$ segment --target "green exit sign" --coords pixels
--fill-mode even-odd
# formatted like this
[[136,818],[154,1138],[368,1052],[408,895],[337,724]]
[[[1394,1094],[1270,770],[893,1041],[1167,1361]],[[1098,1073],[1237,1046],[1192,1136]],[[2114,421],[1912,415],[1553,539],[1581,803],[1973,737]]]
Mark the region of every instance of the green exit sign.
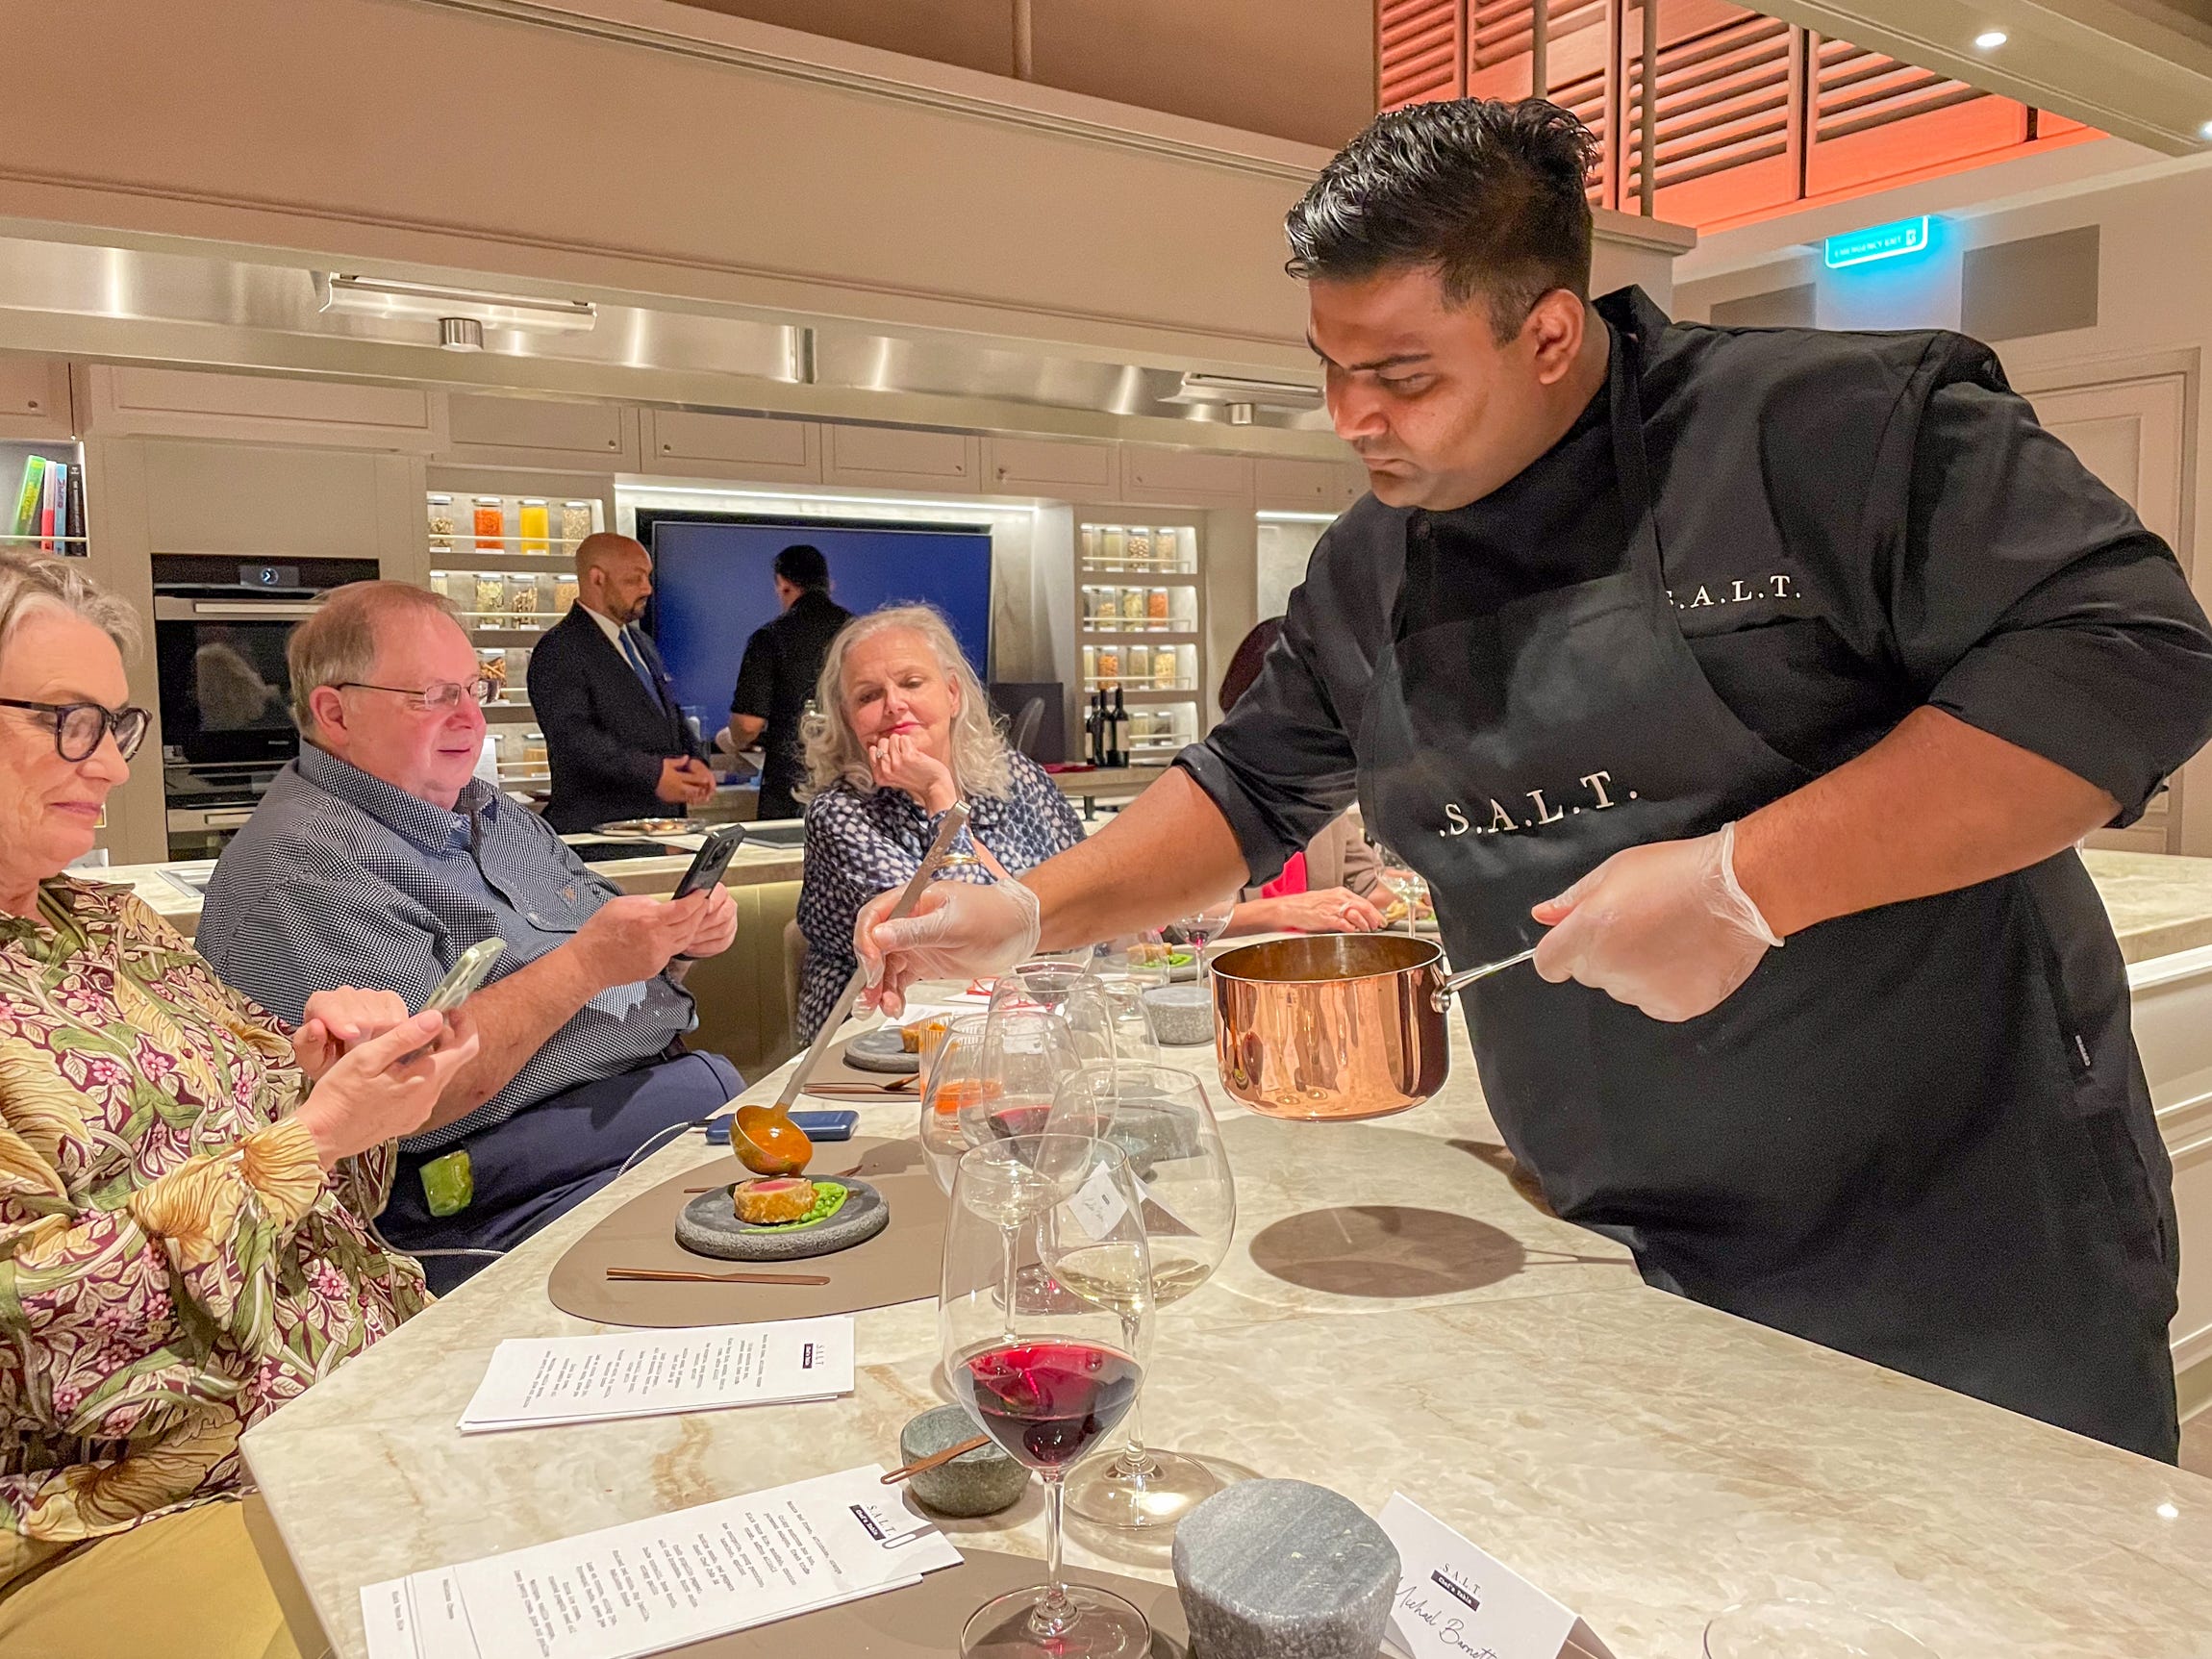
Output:
[[1931,221],[1927,214],[1827,238],[1823,248],[1827,268],[1842,268],[1923,252],[1931,245]]

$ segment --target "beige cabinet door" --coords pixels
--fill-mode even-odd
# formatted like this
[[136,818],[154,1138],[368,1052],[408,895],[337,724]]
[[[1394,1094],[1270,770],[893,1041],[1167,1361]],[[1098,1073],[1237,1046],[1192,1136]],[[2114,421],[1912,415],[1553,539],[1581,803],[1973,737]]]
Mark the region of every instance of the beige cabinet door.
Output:
[[1340,463],[1274,458],[1257,458],[1252,462],[1254,492],[1260,511],[1276,510],[1338,512],[1349,506],[1359,495],[1349,473]]
[[638,471],[639,467],[636,411],[617,404],[453,392],[448,397],[449,461],[473,465],[570,467],[587,470]]
[[643,415],[648,470],[664,475],[712,477],[756,482],[821,482],[820,427],[806,421],[678,410],[646,410]]
[[1251,457],[1214,452],[1123,444],[1122,496],[1126,502],[1184,506],[1244,506],[1252,502],[1253,465]]
[[35,441],[67,441],[73,435],[67,365],[63,361],[36,358],[0,358],[0,438]]
[[827,483],[873,488],[973,490],[981,467],[980,440],[972,434],[912,428],[830,424],[824,428],[823,457],[824,478]]
[[[2186,380],[2175,373],[2063,387],[2027,394],[2045,427],[2071,446],[2089,470],[2134,508],[2146,526],[2172,545],[2188,569],[2191,555],[2180,540]],[[2184,781],[2177,775],[2133,826],[2092,835],[2088,844],[2105,849],[2160,853],[2184,851],[2180,801]]]
[[91,399],[86,430],[105,436],[146,435],[434,454],[446,446],[446,400],[444,391],[408,386],[325,381],[141,366],[93,364],[87,373]]
[[984,440],[985,488],[993,491],[1076,502],[1112,502],[1115,498],[1119,475],[1119,445],[1112,441],[1088,441],[987,436]]

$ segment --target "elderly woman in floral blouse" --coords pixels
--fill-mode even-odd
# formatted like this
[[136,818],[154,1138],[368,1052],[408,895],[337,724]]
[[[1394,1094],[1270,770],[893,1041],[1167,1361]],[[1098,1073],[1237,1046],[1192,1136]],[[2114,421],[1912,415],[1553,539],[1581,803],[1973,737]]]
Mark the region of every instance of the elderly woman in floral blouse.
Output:
[[420,1123],[476,1040],[457,1041],[437,1013],[412,1018],[390,993],[341,991],[315,997],[293,1034],[223,987],[184,940],[129,893],[61,873],[91,846],[104,801],[146,731],[146,713],[129,705],[122,655],[137,619],[66,563],[0,555],[0,1653],[262,1659],[293,1651],[239,1521],[239,1433],[425,1305],[420,1269],[383,1247],[365,1219],[383,1207],[394,1138]]

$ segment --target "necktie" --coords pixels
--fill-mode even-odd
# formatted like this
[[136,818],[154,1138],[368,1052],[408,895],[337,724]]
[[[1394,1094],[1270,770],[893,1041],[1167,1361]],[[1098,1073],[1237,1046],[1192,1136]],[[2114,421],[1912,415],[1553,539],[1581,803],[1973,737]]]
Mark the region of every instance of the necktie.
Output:
[[659,687],[637,646],[628,628],[619,629],[617,635],[623,653],[641,681],[657,703],[660,699]]

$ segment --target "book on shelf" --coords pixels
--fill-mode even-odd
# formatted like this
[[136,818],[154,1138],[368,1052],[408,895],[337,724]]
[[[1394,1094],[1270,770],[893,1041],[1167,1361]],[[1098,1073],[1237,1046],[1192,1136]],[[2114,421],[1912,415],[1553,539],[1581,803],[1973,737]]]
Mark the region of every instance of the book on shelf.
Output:
[[39,533],[41,553],[51,554],[66,542],[60,540],[67,535],[65,505],[65,479],[68,468],[65,464],[49,462],[43,482]]
[[64,501],[68,533],[75,540],[63,547],[64,554],[81,557],[88,555],[88,528],[85,503],[84,484],[85,470],[81,464],[68,469]]
[[25,460],[12,529],[13,536],[19,539],[31,537],[38,532],[44,489],[44,475],[48,465],[42,457],[32,455]]

